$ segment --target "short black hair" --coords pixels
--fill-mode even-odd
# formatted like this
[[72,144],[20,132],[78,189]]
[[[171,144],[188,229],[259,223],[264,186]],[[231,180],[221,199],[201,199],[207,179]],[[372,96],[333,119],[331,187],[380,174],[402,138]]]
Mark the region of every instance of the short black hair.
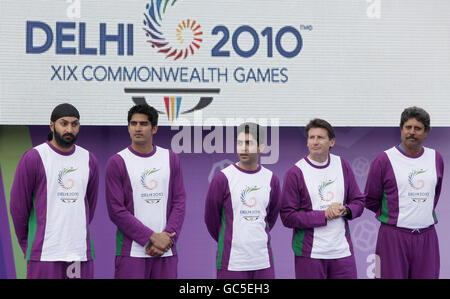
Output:
[[140,114],[144,114],[148,116],[148,119],[153,127],[157,126],[158,122],[158,113],[155,108],[152,107],[147,104],[140,104],[132,107],[128,112],[128,124],[129,124],[133,115],[138,113]]
[[261,144],[265,144],[265,129],[261,126],[255,123],[249,122],[245,122],[238,126],[237,131],[237,137],[240,133],[244,132],[246,134],[250,134],[257,142],[258,147]]
[[401,130],[402,129],[405,122],[412,118],[416,118],[415,119],[423,124],[425,129],[425,132],[428,132],[430,129],[430,116],[424,109],[414,106],[413,107],[409,107],[404,110],[401,115],[400,126]]
[[311,128],[322,128],[327,130],[328,134],[328,136],[330,140],[335,138],[334,128],[331,125],[331,124],[326,121],[322,119],[317,118],[312,120],[308,123],[308,124],[305,129],[305,132],[308,138],[308,133]]

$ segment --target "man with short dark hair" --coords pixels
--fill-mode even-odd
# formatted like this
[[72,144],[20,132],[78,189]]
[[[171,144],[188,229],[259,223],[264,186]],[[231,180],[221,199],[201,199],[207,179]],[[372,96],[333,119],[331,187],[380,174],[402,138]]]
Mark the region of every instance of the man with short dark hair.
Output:
[[366,208],[376,213],[377,220],[381,222],[376,248],[377,260],[379,267],[378,278],[439,278],[440,261],[438,240],[434,225],[437,221],[435,210],[441,190],[444,168],[442,156],[435,150],[427,148],[422,145],[431,129],[429,114],[421,108],[415,107],[409,107],[404,110],[401,116],[400,126],[401,132],[401,143],[378,155],[371,165],[368,176],[365,191],[367,195],[366,202]]
[[357,278],[357,272],[349,230],[348,221],[357,218],[362,214],[364,207],[364,198],[359,189],[349,163],[345,159],[329,153],[335,142],[335,136],[333,127],[323,119],[314,119],[306,127],[308,154],[289,169],[285,176],[282,193],[282,204],[280,215],[283,223],[286,227],[293,228],[293,238],[292,245],[295,255],[295,274],[297,279],[305,278],[314,279],[337,278]]
[[237,128],[237,149],[239,162],[221,170],[214,178],[210,184],[205,204],[205,222],[208,230],[213,239],[218,242],[217,261],[217,279],[271,279],[275,277],[269,231],[273,228],[279,213],[279,181],[275,174],[258,164],[259,157],[264,148],[265,136],[263,128],[255,123],[244,123]]
[[105,179],[106,183],[106,197],[109,215],[111,219],[117,226],[116,245],[115,278],[177,278],[177,251],[174,245],[179,237],[185,214],[185,193],[182,172],[178,156],[171,151],[160,147],[153,144],[153,136],[157,131],[158,115],[156,110],[152,107],[145,104],[132,107],[128,113],[128,129],[131,140],[131,145],[113,156],[107,162]]
[[[94,155],[81,147],[74,144],[78,136],[80,125],[80,116],[78,110],[70,104],[66,103],[55,107],[51,115],[49,141],[35,147],[24,154],[18,165],[11,192],[11,201],[10,210],[18,240],[27,261],[27,278],[89,278],[93,278],[93,268],[94,250],[89,229],[89,225],[93,218],[96,205],[98,189],[98,163]],[[78,263],[72,267],[77,275],[73,275],[72,271],[68,271],[73,262]]]

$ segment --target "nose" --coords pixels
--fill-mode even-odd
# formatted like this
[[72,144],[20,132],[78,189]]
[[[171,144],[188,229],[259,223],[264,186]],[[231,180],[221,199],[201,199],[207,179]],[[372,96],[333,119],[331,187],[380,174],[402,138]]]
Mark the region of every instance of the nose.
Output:
[[73,133],[74,129],[71,125],[68,125],[66,129],[66,133]]
[[247,144],[238,142],[237,145],[237,151],[240,153],[247,153],[248,151],[248,146]]

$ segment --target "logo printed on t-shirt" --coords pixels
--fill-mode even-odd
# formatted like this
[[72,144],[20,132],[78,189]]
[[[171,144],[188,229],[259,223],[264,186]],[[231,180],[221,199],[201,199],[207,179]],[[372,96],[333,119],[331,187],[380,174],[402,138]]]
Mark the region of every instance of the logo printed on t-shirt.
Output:
[[417,170],[413,170],[409,173],[408,178],[408,182],[410,186],[411,187],[415,190],[418,190],[414,192],[408,192],[408,196],[412,199],[411,200],[419,204],[422,202],[422,203],[426,201],[430,194],[429,192],[417,192],[420,190],[424,188],[425,184],[424,180],[420,179],[417,179],[417,176],[419,176],[427,171],[426,169],[421,169]]
[[147,177],[156,172],[160,170],[161,169],[152,168],[154,169],[149,170],[145,169],[141,176],[141,183],[143,187],[149,190],[154,190],[158,185],[158,184],[157,180],[153,179],[150,182],[150,184],[147,184],[146,181],[146,177]]
[[61,198],[59,199],[65,203],[71,203],[75,202],[78,198],[79,194],[78,192],[69,192],[68,190],[72,189],[75,184],[75,180],[71,179],[69,174],[74,172],[78,169],[77,168],[72,167],[68,168],[64,168],[58,172],[58,176],[57,181],[60,187],[67,191],[63,192],[57,192],[57,196]]
[[318,192],[321,200],[324,201],[328,202],[333,200],[335,196],[333,192],[331,191],[326,192],[326,188],[335,182],[337,180],[324,180],[318,187]]
[[425,173],[428,170],[420,169],[418,170],[412,170],[409,175],[408,177],[408,181],[411,187],[415,189],[415,190],[419,190],[423,188],[424,186],[424,181],[422,180],[417,180],[416,177],[421,174]]
[[250,193],[251,193],[260,189],[262,188],[256,186],[250,187],[246,186],[241,192],[240,198],[243,205],[250,209],[242,209],[240,213],[243,218],[248,221],[255,221],[259,219],[260,215],[261,212],[257,209],[251,209],[252,208],[256,206],[257,202],[256,198],[252,197],[248,198]]
[[[140,182],[143,187],[144,188],[150,191],[152,191],[158,187],[158,182],[156,179],[152,179],[148,180],[147,177],[151,176],[154,173],[158,172],[161,169],[158,169],[154,168],[150,170],[146,169],[144,170],[140,177]],[[150,204],[154,204],[159,203],[163,196],[163,192],[149,192],[147,193],[142,193],[141,196],[146,202]]]

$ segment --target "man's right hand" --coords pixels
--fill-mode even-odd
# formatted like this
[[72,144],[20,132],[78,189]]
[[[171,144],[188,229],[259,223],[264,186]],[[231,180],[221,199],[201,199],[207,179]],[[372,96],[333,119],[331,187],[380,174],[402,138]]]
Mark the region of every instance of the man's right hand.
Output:
[[175,231],[174,233],[170,233],[164,232],[158,233],[154,232],[150,238],[150,241],[152,245],[165,252],[166,252],[172,247],[173,243],[172,238],[176,235]]
[[149,245],[145,248],[146,252],[146,254],[151,256],[154,257],[161,257],[164,253],[165,252],[155,247],[153,244],[149,243]]
[[345,208],[342,204],[338,203],[332,203],[325,212],[325,216],[327,220],[332,220],[338,218],[345,212]]

